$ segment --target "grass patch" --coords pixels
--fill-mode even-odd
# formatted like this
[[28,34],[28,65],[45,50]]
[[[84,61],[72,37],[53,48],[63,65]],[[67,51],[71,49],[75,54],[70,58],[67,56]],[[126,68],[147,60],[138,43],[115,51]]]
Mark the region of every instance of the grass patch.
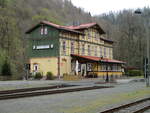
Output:
[[150,93],[150,92],[149,88],[143,88],[145,89],[135,91],[133,92],[125,93],[121,93],[109,96],[104,96],[104,98],[102,98],[100,97],[95,100],[89,102],[84,105],[78,105],[74,106],[71,108],[63,110],[60,110],[64,113],[94,113],[99,112],[102,107],[115,104],[120,103],[121,103],[132,100],[142,98],[149,95]]

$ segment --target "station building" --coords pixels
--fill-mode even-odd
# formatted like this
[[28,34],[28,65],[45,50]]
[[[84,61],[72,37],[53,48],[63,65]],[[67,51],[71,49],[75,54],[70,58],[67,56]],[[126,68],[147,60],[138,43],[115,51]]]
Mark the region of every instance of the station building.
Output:
[[113,59],[113,46],[114,42],[111,40],[105,38],[105,33],[103,29],[96,23],[90,23],[78,25],[68,26],[63,26],[59,25],[46,21],[41,21],[41,22],[34,26],[26,32],[28,40],[29,40],[28,51],[30,68],[30,72],[33,73],[40,72],[44,74],[45,76],[47,72],[51,72],[56,76],[62,76],[62,75],[67,73],[68,74],[73,73],[78,75],[79,74],[83,76],[85,76],[93,73],[97,75],[98,76],[103,76],[110,75],[121,76],[123,73],[122,68],[122,64],[123,66],[124,62]]

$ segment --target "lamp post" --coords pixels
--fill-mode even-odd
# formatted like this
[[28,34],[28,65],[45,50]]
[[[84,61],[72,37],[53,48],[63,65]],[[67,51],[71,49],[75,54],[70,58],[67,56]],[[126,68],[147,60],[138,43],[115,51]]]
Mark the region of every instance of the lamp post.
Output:
[[[146,30],[146,36],[147,48],[146,57],[144,61],[144,66],[145,64],[144,69],[145,73],[144,71],[146,84],[147,87],[150,86],[150,82],[149,84],[150,78],[150,74],[149,76],[150,72],[149,73],[150,69],[149,66],[150,68],[150,63],[149,60],[150,60],[149,56],[150,58],[149,53],[149,24],[147,28],[144,22],[144,26]],[[133,13],[141,15],[143,13],[139,10],[137,10]],[[147,21],[148,24],[150,21],[148,20]]]
[[108,71],[108,64],[106,64],[106,82],[109,82],[109,78]]
[[108,71],[108,60],[107,58],[106,67],[106,82],[109,82],[109,78]]

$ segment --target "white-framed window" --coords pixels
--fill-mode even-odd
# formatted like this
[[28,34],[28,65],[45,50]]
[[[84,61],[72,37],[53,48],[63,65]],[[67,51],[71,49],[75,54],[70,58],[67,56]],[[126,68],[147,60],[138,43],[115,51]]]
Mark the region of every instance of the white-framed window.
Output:
[[79,63],[78,68],[79,73],[81,70],[81,63]]
[[86,54],[85,53],[85,46],[86,45],[82,44],[82,55]]
[[108,57],[106,55],[106,47],[104,47],[104,57]]
[[104,56],[103,55],[102,47],[100,47],[100,57]]
[[92,35],[91,31],[89,31],[88,34],[88,39],[90,39]]
[[34,72],[38,72],[39,65],[37,64],[33,64],[33,68]]
[[113,71],[118,71],[118,65],[117,64],[113,64]]
[[43,35],[44,33],[44,29],[45,28],[41,27],[40,34]]
[[49,49],[51,47],[48,45],[39,45],[35,48],[38,49]]
[[93,64],[89,63],[87,65],[87,71],[92,71],[92,65]]
[[106,71],[107,69],[107,68],[106,64],[103,64],[102,67],[102,71]]
[[99,39],[99,35],[100,34],[96,33],[96,41],[99,41],[100,37]]
[[75,60],[71,60],[71,71],[73,72],[75,69]]
[[63,54],[66,55],[66,41],[63,41],[62,44]]
[[112,54],[111,49],[111,48],[109,48],[109,55],[110,59],[112,56],[111,52]]
[[86,36],[82,35],[82,39],[86,38],[84,37]]
[[94,36],[94,38],[97,39],[97,33],[95,31]]
[[48,33],[48,28],[46,26],[44,29],[44,34],[47,35]]
[[48,28],[43,26],[42,26],[40,30],[40,34],[43,35],[47,35],[48,33]]
[[90,57],[91,54],[90,45],[88,45],[88,54]]
[[97,56],[97,46],[95,46],[95,56]]
[[71,42],[71,54],[74,54],[74,42]]

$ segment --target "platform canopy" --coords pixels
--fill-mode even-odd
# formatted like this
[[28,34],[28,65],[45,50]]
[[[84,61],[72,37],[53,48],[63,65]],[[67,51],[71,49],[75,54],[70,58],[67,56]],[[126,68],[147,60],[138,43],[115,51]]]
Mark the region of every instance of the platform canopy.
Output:
[[81,62],[97,62],[110,63],[123,64],[125,64],[125,62],[113,59],[105,58],[101,57],[89,56],[84,56],[75,54],[71,54],[71,58],[72,57],[76,59]]

